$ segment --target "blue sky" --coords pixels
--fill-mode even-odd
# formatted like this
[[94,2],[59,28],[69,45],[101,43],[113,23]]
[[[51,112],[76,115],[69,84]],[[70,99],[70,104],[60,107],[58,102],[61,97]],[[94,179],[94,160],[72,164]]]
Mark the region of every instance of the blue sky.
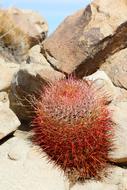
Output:
[[9,7],[13,6],[21,8],[30,9],[37,11],[48,21],[49,29],[49,31],[50,33],[54,31],[56,28],[61,22],[65,17],[82,8],[86,7],[86,5],[90,3],[90,0],[0,0],[0,3],[2,7]]

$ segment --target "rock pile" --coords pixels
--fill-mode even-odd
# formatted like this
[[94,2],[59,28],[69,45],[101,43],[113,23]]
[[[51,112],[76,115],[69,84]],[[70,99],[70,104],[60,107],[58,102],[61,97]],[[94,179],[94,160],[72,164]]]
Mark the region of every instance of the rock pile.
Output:
[[95,0],[84,9],[66,18],[53,34],[47,37],[48,27],[46,22],[41,16],[34,12],[13,8],[5,10],[0,10],[0,164],[0,189],[5,190],[54,190],[58,189],[65,190],[69,189],[69,184],[63,173],[56,168],[53,167],[52,163],[48,163],[44,153],[40,153],[39,149],[32,144],[29,139],[30,135],[30,130],[29,123],[32,110],[28,100],[30,95],[38,96],[40,87],[42,88],[48,83],[65,77],[69,75],[74,75],[80,79],[88,78],[95,81],[99,87],[103,88],[110,96],[110,100],[109,109],[113,111],[112,119],[115,124],[114,150],[108,153],[111,162],[108,169],[108,175],[102,182],[91,180],[87,180],[85,184],[76,184],[70,189],[73,190],[127,190],[127,143],[126,139],[127,135],[127,75],[126,77],[127,68],[127,4],[126,0]]

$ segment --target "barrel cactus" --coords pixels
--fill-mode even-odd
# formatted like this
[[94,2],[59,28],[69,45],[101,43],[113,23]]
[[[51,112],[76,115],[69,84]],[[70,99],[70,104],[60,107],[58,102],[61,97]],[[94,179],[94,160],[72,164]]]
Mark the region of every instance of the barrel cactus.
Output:
[[45,87],[44,91],[40,94],[40,98],[36,100],[35,107],[35,116],[32,123],[33,127],[34,134],[33,139],[34,143],[40,146],[42,150],[46,153],[48,159],[61,169],[66,173],[71,181],[75,175],[77,180],[84,179],[100,179],[102,175],[102,171],[106,170],[108,159],[108,153],[111,148],[112,150],[112,133],[113,125],[111,119],[111,114],[107,107],[108,99],[104,92],[95,85],[93,81],[87,80],[78,80],[71,78],[67,79],[63,79],[50,84],[49,86]]

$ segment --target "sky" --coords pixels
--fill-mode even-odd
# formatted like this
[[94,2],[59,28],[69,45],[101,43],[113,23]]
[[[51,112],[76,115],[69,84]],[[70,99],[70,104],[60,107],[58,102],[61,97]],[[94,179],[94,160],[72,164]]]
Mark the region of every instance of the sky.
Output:
[[82,8],[85,8],[90,2],[90,0],[0,0],[0,6],[3,8],[12,7],[12,6],[25,9],[30,9],[34,10],[38,12],[47,20],[49,27],[49,33],[52,33],[57,27],[64,19],[64,18]]

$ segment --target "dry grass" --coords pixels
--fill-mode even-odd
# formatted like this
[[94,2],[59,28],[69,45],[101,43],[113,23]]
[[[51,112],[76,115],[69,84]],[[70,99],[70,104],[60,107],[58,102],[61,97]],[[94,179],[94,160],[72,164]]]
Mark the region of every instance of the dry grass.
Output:
[[8,14],[4,11],[0,11],[0,42],[2,42],[3,46],[8,47],[6,48],[13,50],[11,51],[17,52],[17,55],[22,55],[28,52],[29,46],[30,42],[29,44],[29,39],[27,35],[28,34],[26,34],[19,28],[18,27],[9,16],[9,14]]

